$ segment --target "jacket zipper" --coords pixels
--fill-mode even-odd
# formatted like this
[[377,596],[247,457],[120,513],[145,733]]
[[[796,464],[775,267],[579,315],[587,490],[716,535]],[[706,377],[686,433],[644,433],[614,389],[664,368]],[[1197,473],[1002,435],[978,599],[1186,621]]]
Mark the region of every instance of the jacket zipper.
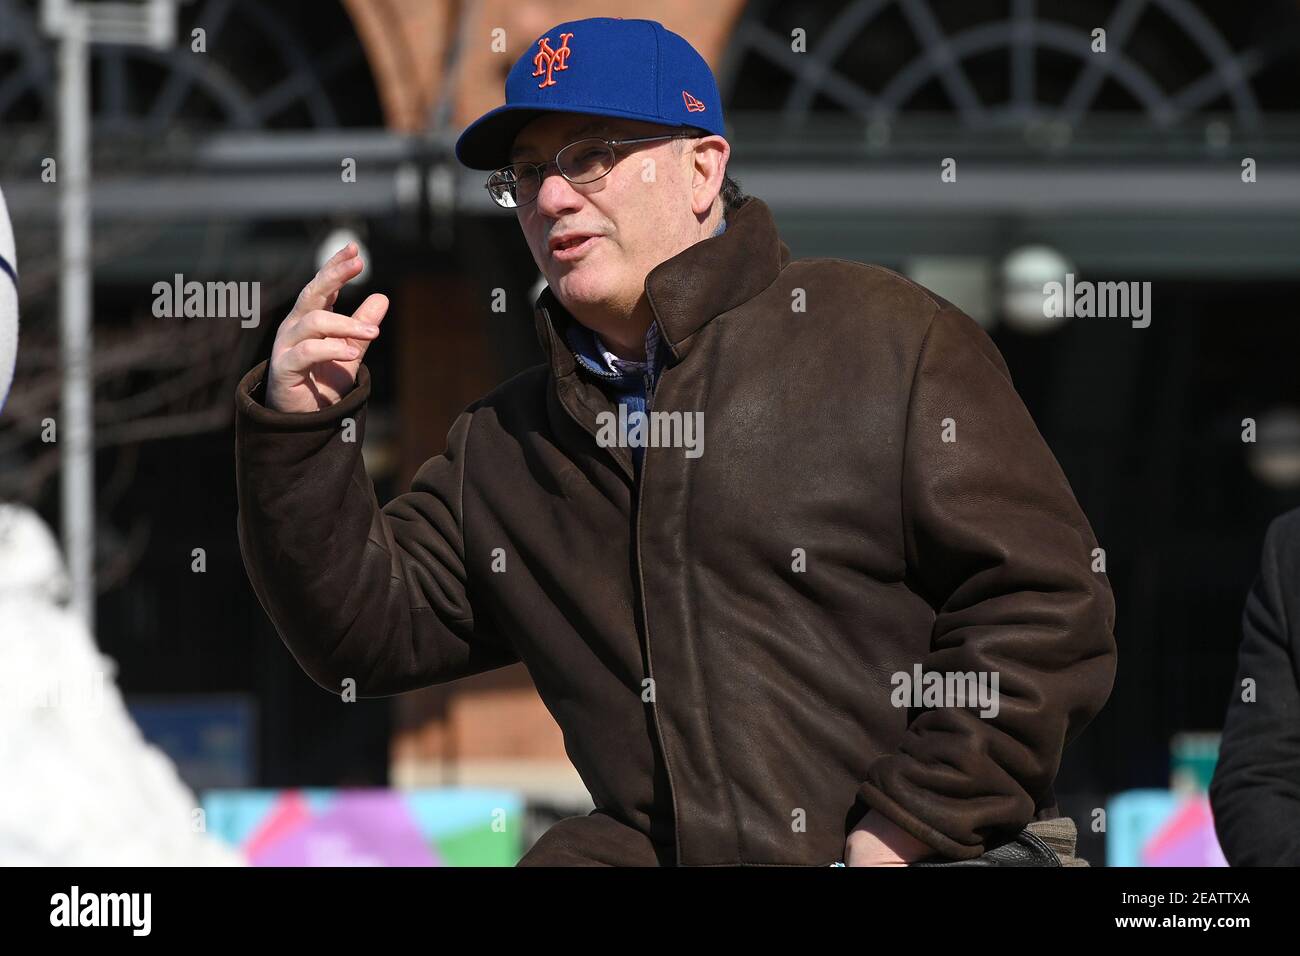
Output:
[[[637,490],[635,524],[635,548],[637,564],[637,582],[640,595],[640,605],[646,654],[647,675],[653,689],[652,712],[667,776],[673,817],[674,833],[675,865],[681,866],[681,835],[676,796],[676,790],[664,740],[658,705],[658,687],[653,675],[651,647],[646,596],[642,566],[641,537],[641,525],[643,490],[648,466],[649,448],[644,448],[642,454],[640,472],[637,478]],[[649,409],[650,393],[647,387],[647,410]]]
[[[673,815],[675,864],[681,866],[681,851],[680,830],[675,788],[659,715],[658,700],[658,688],[653,676],[647,611],[641,553],[641,515],[644,480],[648,461],[648,448],[643,450],[640,470],[633,469],[636,486],[636,507],[634,521],[637,584],[639,592],[642,629],[645,639],[647,674],[654,692],[652,712],[660,750],[668,780],[671,806]],[[612,380],[619,378],[616,374],[595,368],[583,361],[584,368],[596,376]],[[595,432],[589,429],[562,398],[561,404],[572,419],[595,438]],[[646,387],[646,408],[649,412],[654,382],[647,371],[643,376]],[[660,378],[665,370],[660,368]],[[582,357],[575,355],[582,362]]]

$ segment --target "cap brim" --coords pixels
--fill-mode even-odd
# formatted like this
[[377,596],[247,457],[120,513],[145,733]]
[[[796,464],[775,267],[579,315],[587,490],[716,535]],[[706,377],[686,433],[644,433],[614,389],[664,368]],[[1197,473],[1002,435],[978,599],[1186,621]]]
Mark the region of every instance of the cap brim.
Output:
[[518,132],[533,119],[547,111],[534,108],[501,106],[485,114],[465,129],[456,142],[455,153],[458,160],[471,169],[487,170],[496,169],[509,162],[509,151]]
[[516,136],[533,119],[548,113],[572,113],[638,120],[663,126],[674,127],[682,124],[665,123],[662,117],[599,107],[586,107],[568,104],[558,104],[554,107],[520,106],[505,105],[490,111],[468,126],[458,138],[454,153],[461,163],[471,169],[490,170],[499,168],[510,162],[509,154]]

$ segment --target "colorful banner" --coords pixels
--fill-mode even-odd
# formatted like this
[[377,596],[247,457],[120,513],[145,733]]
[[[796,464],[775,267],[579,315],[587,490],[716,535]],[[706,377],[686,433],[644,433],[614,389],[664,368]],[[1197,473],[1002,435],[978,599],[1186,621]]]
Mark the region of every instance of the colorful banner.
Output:
[[202,795],[209,832],[239,849],[253,866],[512,866],[521,856],[524,797],[512,791],[448,788],[428,790],[358,789],[254,790],[213,790]]

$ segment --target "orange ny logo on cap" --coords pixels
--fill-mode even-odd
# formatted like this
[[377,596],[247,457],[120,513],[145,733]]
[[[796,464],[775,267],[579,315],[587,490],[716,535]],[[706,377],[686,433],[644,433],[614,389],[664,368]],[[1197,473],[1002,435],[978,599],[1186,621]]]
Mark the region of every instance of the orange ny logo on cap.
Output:
[[567,69],[567,60],[571,52],[568,46],[568,41],[575,34],[571,33],[561,33],[561,45],[559,49],[553,49],[549,43],[549,36],[539,39],[539,52],[534,56],[535,71],[532,76],[537,77],[545,74],[545,80],[539,84],[539,88],[545,88],[556,84],[551,71],[562,71]]
[[701,112],[706,110],[705,104],[683,89],[682,94],[686,110],[689,112]]

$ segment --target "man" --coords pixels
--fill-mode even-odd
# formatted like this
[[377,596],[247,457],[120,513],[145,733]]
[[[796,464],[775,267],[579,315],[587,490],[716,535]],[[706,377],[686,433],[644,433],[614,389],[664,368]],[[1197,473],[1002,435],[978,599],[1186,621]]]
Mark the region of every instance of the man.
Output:
[[[730,152],[713,74],[684,39],[647,20],[588,19],[560,25],[535,40],[507,77],[506,104],[469,126],[456,145],[462,163],[489,171],[490,197],[513,210],[548,286],[537,301],[536,327],[547,358],[467,408],[404,495],[379,508],[345,419],[363,429],[370,376],[361,359],[387,308],[383,296],[370,296],[352,318],[328,312],[341,286],[362,268],[349,246],[307,285],[265,362],[246,375],[237,395],[241,549],[258,596],[302,667],[335,693],[349,677],[368,695],[392,694],[522,660],[559,727],[597,809],[551,827],[522,864],[864,865],[975,859],[1056,810],[1052,787],[1063,747],[1103,705],[1114,679],[1113,602],[1105,577],[1092,570],[1096,540],[986,335],[952,305],[888,270],[838,260],[792,261],[766,206],[725,179]],[[999,699],[984,709],[898,691],[920,673],[993,682]]]
[[1266,533],[1260,570],[1245,604],[1237,678],[1229,699],[1218,761],[1209,791],[1217,835],[1226,859],[1234,866],[1300,866],[1300,508],[1275,518]]

